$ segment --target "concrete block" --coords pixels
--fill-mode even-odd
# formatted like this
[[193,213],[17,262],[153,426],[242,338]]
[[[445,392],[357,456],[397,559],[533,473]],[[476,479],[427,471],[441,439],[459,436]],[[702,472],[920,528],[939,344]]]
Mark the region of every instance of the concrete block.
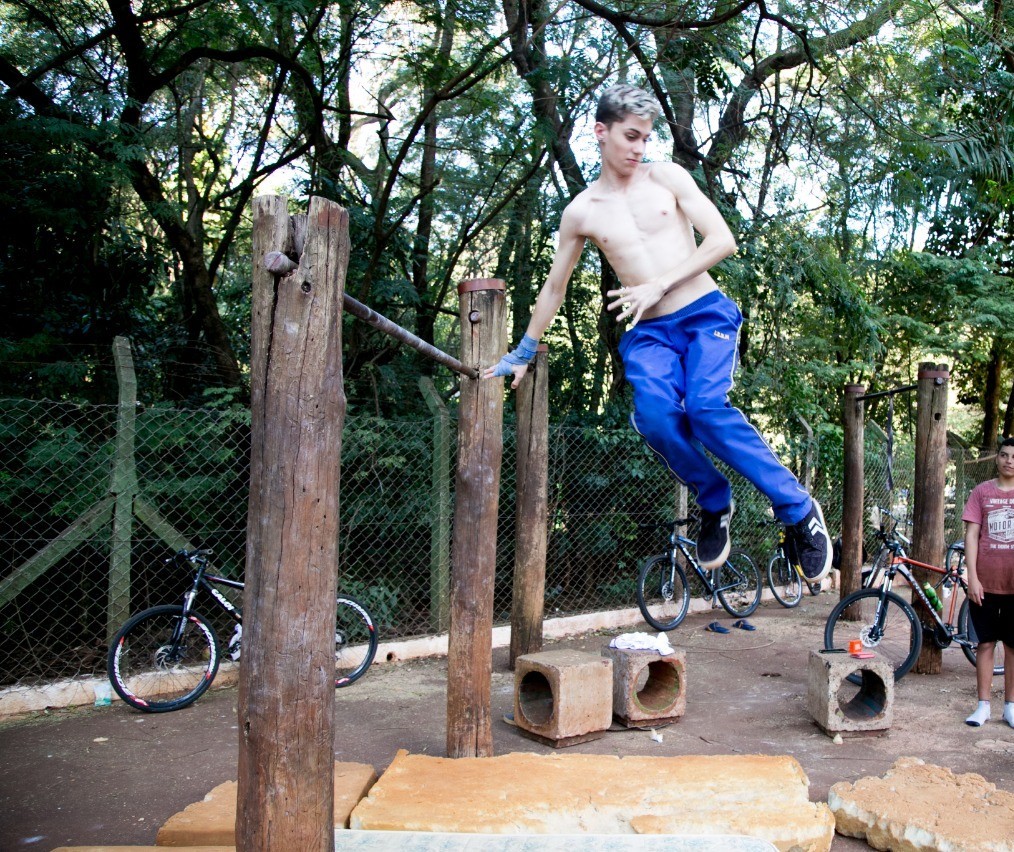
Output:
[[[157,833],[156,846],[165,847],[234,846],[237,803],[237,781],[230,781],[219,785],[210,791],[202,801],[189,805],[182,811],[170,817]],[[365,764],[336,762],[334,769],[334,821],[336,829],[347,828],[350,813],[378,779],[373,767]]]
[[585,652],[564,649],[519,656],[515,664],[514,718],[518,729],[554,744],[568,744],[586,739],[591,735],[600,735],[612,724],[612,664],[610,659]]
[[952,852],[1014,852],[1014,794],[1000,789],[976,773],[956,774],[950,770],[912,757],[901,757],[882,778],[872,777],[861,778],[854,784],[839,781],[830,788],[828,802],[836,820],[836,830],[843,835],[862,838],[875,849],[909,852],[913,850],[948,850]]
[[[819,726],[828,733],[863,733],[884,731],[890,728],[893,716],[894,684],[893,667],[887,662],[875,657],[871,659],[857,659],[847,654],[827,654],[811,650],[808,663],[808,710]],[[859,675],[862,684],[854,684],[847,680],[853,674]]]
[[[746,835],[769,842],[783,852],[829,852],[834,832],[834,818],[825,803],[810,801],[808,779],[798,762],[790,756],[730,755],[659,757],[602,755],[554,752],[548,754],[514,753],[487,758],[441,758],[400,752],[352,815],[349,827],[355,830],[453,832],[517,835],[620,835],[711,836],[711,850],[730,850],[723,836]],[[580,838],[572,838],[572,849],[586,849]]]
[[612,706],[614,716],[628,727],[651,722],[658,723],[676,721],[684,715],[686,708],[686,652],[678,649],[664,656],[652,651],[614,648],[606,646],[601,653],[611,659],[613,676]]

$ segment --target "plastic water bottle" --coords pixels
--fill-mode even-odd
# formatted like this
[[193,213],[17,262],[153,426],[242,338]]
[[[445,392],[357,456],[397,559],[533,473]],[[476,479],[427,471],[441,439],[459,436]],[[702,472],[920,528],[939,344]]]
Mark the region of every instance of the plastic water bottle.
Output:
[[938,613],[942,611],[943,607],[943,603],[939,598],[934,589],[927,581],[922,588],[931,605]]
[[105,681],[97,681],[94,686],[94,706],[98,707],[105,706],[110,706],[112,697],[110,684]]
[[952,592],[954,583],[950,576],[949,576],[944,579],[941,588],[942,596],[945,601],[949,599]]

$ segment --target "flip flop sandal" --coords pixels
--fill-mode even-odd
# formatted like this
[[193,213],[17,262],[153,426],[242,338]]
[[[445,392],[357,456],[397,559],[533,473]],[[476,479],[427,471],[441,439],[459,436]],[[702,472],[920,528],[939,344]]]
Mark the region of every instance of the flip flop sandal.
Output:
[[756,627],[743,618],[734,622],[733,627],[741,629],[747,631],[755,631]]
[[723,634],[728,634],[730,630],[719,623],[719,622],[715,621],[709,624],[705,629],[711,632]]

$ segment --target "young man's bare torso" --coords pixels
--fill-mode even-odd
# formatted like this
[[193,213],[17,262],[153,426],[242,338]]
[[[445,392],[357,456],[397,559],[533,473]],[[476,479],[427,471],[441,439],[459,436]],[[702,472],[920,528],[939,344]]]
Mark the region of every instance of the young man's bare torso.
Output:
[[[573,218],[575,232],[601,249],[624,288],[655,282],[685,262],[697,248],[692,224],[677,201],[673,185],[675,164],[641,164],[623,189],[614,189],[599,180],[575,198],[565,214]],[[642,319],[665,315],[685,306],[718,287],[709,273],[705,271],[662,295],[657,303],[643,312]]]

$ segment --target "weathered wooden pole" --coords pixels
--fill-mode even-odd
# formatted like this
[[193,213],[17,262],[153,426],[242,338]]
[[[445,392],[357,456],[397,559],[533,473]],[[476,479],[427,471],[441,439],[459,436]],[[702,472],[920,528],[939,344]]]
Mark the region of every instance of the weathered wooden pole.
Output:
[[[949,385],[949,369],[947,365],[924,362],[919,367],[917,387],[917,411],[914,486],[913,534],[911,555],[913,559],[941,567],[944,554],[944,520],[947,453],[947,400]],[[941,650],[935,643],[926,641],[913,669],[917,673],[938,674],[942,667]],[[938,576],[917,567],[912,573],[919,584],[929,581],[933,584]],[[921,601],[913,595],[916,610],[923,622],[929,625],[933,624]]]
[[[248,521],[243,644],[239,694],[239,756],[236,837],[238,852],[334,849],[333,802],[336,581],[341,434],[345,409],[341,349],[341,307],[349,249],[347,212],[325,199],[312,198],[305,228],[290,219],[284,199],[270,195],[253,200],[253,288],[251,378],[251,478]],[[263,266],[262,259],[271,250],[299,256],[298,268],[279,278]]]
[[509,666],[513,670],[516,659],[521,655],[542,651],[547,542],[548,445],[548,345],[538,345],[536,356],[515,394],[517,418],[515,563],[513,585]]
[[862,385],[850,384],[845,386],[843,410],[843,433],[844,455],[842,522],[842,547],[840,573],[840,597],[843,598],[860,587],[863,543],[864,499],[865,486],[864,473],[864,407],[862,399],[865,389]]
[[129,339],[118,335],[114,339],[113,352],[119,393],[115,450],[111,473],[110,492],[116,497],[110,546],[110,567],[107,598],[107,642],[111,640],[130,613],[131,561],[134,500],[138,490],[135,456],[137,386]]
[[[447,702],[447,753],[449,757],[492,756],[491,687],[492,653],[492,618],[496,557],[497,524],[502,443],[503,382],[462,377],[458,422],[458,453],[453,531]],[[477,369],[497,362],[504,352],[504,282],[494,278],[463,281],[459,286],[462,362]]]

